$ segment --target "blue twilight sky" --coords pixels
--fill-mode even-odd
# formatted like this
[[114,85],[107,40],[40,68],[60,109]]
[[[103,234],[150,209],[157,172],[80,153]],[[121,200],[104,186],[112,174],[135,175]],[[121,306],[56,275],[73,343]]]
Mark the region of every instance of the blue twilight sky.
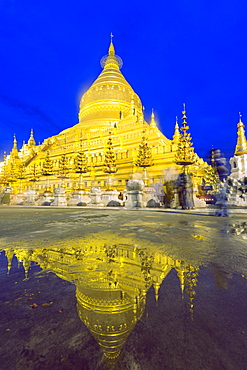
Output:
[[41,142],[47,137],[55,134],[77,123],[80,96],[85,92],[101,72],[100,59],[107,53],[111,31],[115,35],[114,42],[116,52],[123,60],[122,72],[135,91],[140,97],[145,108],[145,117],[149,122],[152,107],[161,130],[168,138],[172,138],[176,115],[181,118],[182,103],[186,102],[188,121],[196,152],[205,159],[212,146],[220,148],[228,158],[233,154],[237,137],[236,130],[239,110],[243,115],[243,122],[247,122],[247,98],[246,94],[247,82],[247,0],[156,0],[145,2],[138,0],[114,2],[75,0],[0,0],[0,128],[0,160],[4,150],[10,151],[14,132],[20,145],[29,138],[30,128],[34,129],[36,142]]

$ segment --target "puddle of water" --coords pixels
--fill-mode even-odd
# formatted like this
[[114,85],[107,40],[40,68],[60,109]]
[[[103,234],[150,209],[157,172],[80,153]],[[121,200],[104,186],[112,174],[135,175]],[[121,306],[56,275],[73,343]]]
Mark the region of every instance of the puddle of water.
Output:
[[229,269],[217,260],[211,259],[207,265],[193,264],[181,259],[174,259],[158,251],[127,245],[103,244],[98,246],[71,247],[69,244],[63,248],[53,248],[48,245],[46,249],[7,248],[0,254],[0,318],[0,347],[1,367],[6,370],[11,369],[115,369],[244,369],[247,361],[247,295],[246,277]]

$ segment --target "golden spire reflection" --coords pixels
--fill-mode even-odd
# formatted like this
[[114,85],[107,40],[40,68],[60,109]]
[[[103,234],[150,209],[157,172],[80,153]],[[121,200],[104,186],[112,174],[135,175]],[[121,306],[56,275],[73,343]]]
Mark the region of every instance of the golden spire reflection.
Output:
[[90,331],[100,346],[106,358],[112,360],[117,359],[126,340],[145,311],[147,291],[153,286],[154,292],[153,297],[158,303],[160,286],[165,278],[173,268],[177,269],[183,293],[184,287],[188,297],[189,311],[193,313],[195,290],[199,267],[191,265],[187,262],[173,259],[157,251],[122,243],[112,243],[110,234],[108,243],[84,243],[84,245],[73,244],[60,248],[15,249],[11,248],[5,250],[5,254],[8,260],[8,271],[10,271],[13,255],[21,262],[25,271],[25,278],[28,279],[28,272],[31,261],[37,262],[41,268],[51,271],[61,278],[76,285],[77,312],[80,318]]

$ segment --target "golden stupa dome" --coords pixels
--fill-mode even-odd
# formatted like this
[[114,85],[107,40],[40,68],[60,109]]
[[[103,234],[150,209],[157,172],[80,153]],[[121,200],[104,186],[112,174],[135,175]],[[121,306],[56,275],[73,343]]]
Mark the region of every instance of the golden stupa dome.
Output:
[[88,90],[83,95],[80,102],[79,123],[85,126],[90,126],[93,120],[95,127],[109,127],[109,122],[118,122],[123,118],[130,114],[132,109],[135,111],[131,113],[142,115],[142,104],[139,98],[120,71],[122,64],[121,58],[116,55],[112,41],[111,39],[109,50],[107,55],[101,59],[102,72]]

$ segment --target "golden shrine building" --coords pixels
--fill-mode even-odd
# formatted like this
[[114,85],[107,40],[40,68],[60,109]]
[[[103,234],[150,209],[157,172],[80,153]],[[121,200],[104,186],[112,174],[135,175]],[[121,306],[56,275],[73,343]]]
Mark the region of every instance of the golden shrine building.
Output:
[[[2,189],[8,184],[14,193],[20,192],[20,182],[22,192],[33,188],[35,181],[35,189],[40,192],[47,188],[47,172],[44,171],[44,167],[50,166],[49,181],[50,190],[60,186],[65,186],[67,194],[78,187],[79,178],[84,189],[88,190],[93,186],[101,187],[101,189],[107,189],[107,176],[111,175],[114,179],[113,186],[119,191],[124,191],[127,181],[143,174],[143,168],[147,170],[150,185],[160,182],[164,184],[164,174],[171,166],[181,172],[182,166],[176,164],[175,158],[179,143],[180,131],[177,121],[174,126],[174,135],[170,140],[158,129],[153,112],[149,123],[145,121],[141,100],[121,72],[122,60],[115,53],[114,46],[111,39],[108,54],[101,59],[102,72],[81,98],[79,112],[79,122],[72,127],[66,129],[54,136],[45,139],[42,144],[36,145],[32,130],[28,143],[24,143],[21,149],[17,150],[17,142],[15,136],[13,148],[10,154],[5,155],[5,160],[0,165],[0,180]],[[193,175],[193,181],[196,189],[201,183],[203,178],[210,177],[211,167],[195,154],[195,161],[190,167],[190,171]],[[140,144],[144,138],[149,148],[153,163],[138,167],[138,156]],[[106,171],[106,154],[109,149],[109,138],[111,138],[111,150],[114,156],[115,171]],[[86,161],[85,171],[76,171],[75,161],[79,152],[83,155]]]

